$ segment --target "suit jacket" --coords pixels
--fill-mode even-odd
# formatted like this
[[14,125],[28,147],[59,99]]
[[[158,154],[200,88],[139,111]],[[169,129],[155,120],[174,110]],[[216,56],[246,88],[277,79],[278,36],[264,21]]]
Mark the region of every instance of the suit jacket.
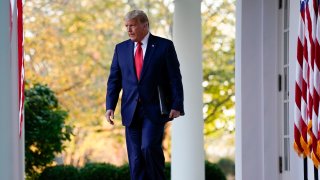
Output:
[[121,109],[122,121],[123,125],[128,126],[131,124],[138,101],[140,101],[142,105],[147,117],[156,123],[162,123],[168,121],[168,115],[161,115],[157,87],[161,86],[166,93],[166,98],[168,101],[169,109],[179,110],[184,115],[183,99],[183,92],[182,79],[180,71],[180,66],[173,43],[172,41],[150,34],[143,63],[140,80],[137,79],[135,70],[134,59],[134,42],[129,39],[116,45],[108,79],[106,99],[106,110],[110,109],[115,110],[121,88],[122,90]]

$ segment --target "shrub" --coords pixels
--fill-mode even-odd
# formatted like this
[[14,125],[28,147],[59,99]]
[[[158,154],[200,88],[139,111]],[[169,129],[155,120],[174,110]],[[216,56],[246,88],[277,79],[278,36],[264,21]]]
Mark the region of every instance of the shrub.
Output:
[[25,91],[25,157],[25,169],[27,177],[28,178],[34,179],[38,176],[38,172],[40,172],[54,160],[56,154],[62,152],[63,148],[64,150],[63,142],[70,140],[71,131],[71,127],[65,125],[65,120],[67,116],[67,112],[60,108],[58,100],[53,92],[48,86],[36,84],[31,88],[27,88]]
[[110,164],[102,163],[89,163],[91,164],[86,164],[80,171],[81,176],[83,180],[117,180],[118,178],[118,167],[115,166]]
[[[130,171],[128,163],[123,165],[118,168],[118,180],[130,180]],[[166,180],[170,180],[171,178],[171,164],[169,163],[165,163],[165,168],[164,172],[165,174]]]
[[169,162],[165,163],[165,173],[164,171],[166,179],[169,180],[171,179],[171,163],[167,163]]
[[118,180],[130,180],[130,172],[129,165],[127,164],[125,164],[121,166],[118,168]]
[[66,165],[59,165],[57,166],[51,167],[47,167],[41,174],[39,178],[39,180],[80,180],[80,175],[78,169],[72,166]]
[[[221,169],[217,164],[212,163],[208,161],[206,161],[205,164],[205,179],[208,180],[226,180],[226,176],[225,175]],[[171,163],[166,163],[165,166],[165,176],[167,180],[170,180],[171,178]]]
[[206,161],[205,164],[205,179],[208,180],[226,180],[226,176],[225,175],[221,169],[217,164],[212,163],[208,161]]
[[222,170],[226,175],[230,175],[229,174],[234,176],[235,174],[235,165],[233,160],[228,158],[224,158],[220,159],[217,163],[217,164]]
[[[50,167],[46,168],[40,176],[39,180],[130,180],[130,172],[128,163],[123,165],[124,166],[117,167],[113,165],[104,163],[91,163],[87,164],[79,171],[75,168],[71,166],[60,166]],[[205,163],[205,180],[226,180],[226,176],[217,164],[211,163],[207,161]],[[165,167],[165,176],[167,180],[171,180],[171,164],[166,162]]]

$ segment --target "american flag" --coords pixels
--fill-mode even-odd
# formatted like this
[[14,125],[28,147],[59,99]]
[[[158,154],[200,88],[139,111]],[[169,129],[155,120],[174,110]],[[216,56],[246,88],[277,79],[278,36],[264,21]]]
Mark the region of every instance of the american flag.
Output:
[[[312,143],[312,152],[311,157],[316,167],[318,167],[320,162],[319,154],[317,148],[318,150],[319,132],[319,127],[318,123],[320,122],[319,119],[319,107],[320,83],[316,83],[320,81],[320,43],[319,45],[320,39],[320,20],[317,18],[315,48],[315,57],[313,67],[314,65],[313,72],[313,82],[312,82],[314,87],[313,92],[313,98],[312,119],[312,131],[311,135]],[[319,3],[317,7],[317,13],[319,18],[319,5]]]
[[304,25],[303,42],[304,40],[303,46],[302,53],[303,51],[302,66],[302,77],[301,86],[302,84],[301,91],[301,121],[300,119],[301,133],[300,141],[303,151],[303,155],[304,157],[309,155],[310,151],[308,145],[308,119],[309,121],[308,114],[308,108],[309,88],[308,88],[309,70],[308,46],[307,37],[307,28],[306,15],[307,5],[308,7],[307,1],[302,1],[303,7],[302,5],[303,10],[302,11],[303,15],[303,19],[302,20]]
[[24,66],[23,51],[24,53],[23,46],[23,11],[22,0],[17,0],[17,27],[18,51],[18,79],[18,84],[19,92],[18,96],[19,104],[19,137],[21,137],[22,132],[22,128],[24,116],[23,117],[24,111]]
[[305,8],[305,2],[301,0],[300,5],[300,9],[299,28],[297,44],[297,55],[296,68],[295,99],[295,106],[294,113],[295,111],[294,121],[294,148],[295,150],[298,154],[300,156],[302,155],[304,151],[301,144],[300,139],[302,136],[302,123],[305,127],[306,125],[303,120],[302,117],[301,109],[302,93],[302,84],[303,78],[302,80],[303,60],[304,62],[303,54],[305,39],[304,30],[305,30],[304,26]]
[[318,13],[318,4],[317,0],[311,0],[307,2],[309,7],[306,12],[307,14],[306,19],[308,23],[308,27],[306,31],[307,37],[308,54],[308,58],[309,68],[307,72],[308,80],[308,97],[307,101],[308,107],[307,109],[309,122],[308,129],[310,137],[309,140],[309,144],[311,147],[311,157],[316,167],[320,166],[319,165],[319,157],[317,154],[318,145],[317,147],[318,135],[318,111],[319,99],[319,94],[315,88],[317,84],[315,80],[316,79],[315,75],[319,72],[317,67],[315,66],[316,56],[316,50],[318,42],[317,39],[317,27],[319,26],[317,17]]
[[318,0],[300,0],[300,19],[297,46],[296,76],[295,95],[295,108],[294,131],[294,148],[299,155],[304,157],[311,156],[315,166],[318,167],[320,162],[320,139],[318,138],[320,134],[319,129],[319,116],[320,74],[320,44],[319,46],[320,38],[320,22],[318,18],[318,7],[319,9]]

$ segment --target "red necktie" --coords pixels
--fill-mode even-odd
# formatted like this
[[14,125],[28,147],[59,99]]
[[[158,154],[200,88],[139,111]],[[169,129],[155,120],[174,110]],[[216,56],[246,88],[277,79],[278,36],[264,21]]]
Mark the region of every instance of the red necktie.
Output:
[[141,48],[142,43],[140,42],[138,42],[137,48],[135,54],[135,62],[136,74],[139,81],[140,79],[140,78],[143,62],[143,55],[142,46]]

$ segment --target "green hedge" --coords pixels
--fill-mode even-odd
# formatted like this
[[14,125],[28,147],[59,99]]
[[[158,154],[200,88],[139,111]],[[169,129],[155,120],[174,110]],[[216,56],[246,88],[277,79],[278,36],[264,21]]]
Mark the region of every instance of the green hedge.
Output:
[[130,180],[130,171],[129,166],[128,164],[124,164],[124,165],[119,167],[118,170],[118,180]]
[[226,176],[225,175],[221,169],[217,164],[212,163],[208,161],[206,161],[205,164],[205,180],[226,180]]
[[[70,166],[65,166],[61,165],[52,167],[49,167],[44,170],[40,176],[39,180],[130,180],[130,173],[128,164],[118,167],[110,164],[102,163],[89,163],[79,170],[77,168]],[[205,172],[206,170],[205,179],[208,180],[227,180],[222,170],[215,164],[207,161],[205,163]],[[171,174],[171,164],[166,162],[165,167],[165,177],[170,180]]]
[[110,164],[100,163],[90,163],[83,167],[80,171],[81,176],[83,180],[118,180],[119,173],[118,172],[118,167],[115,166]]
[[41,174],[39,177],[39,180],[77,180],[81,179],[80,176],[79,170],[76,168],[72,166],[66,165],[59,165],[57,166],[51,167],[47,167]]
[[171,178],[171,163],[167,162],[166,164],[165,162],[165,176],[167,180],[170,180]]
[[217,165],[221,168],[224,173],[224,174],[228,175],[235,176],[235,165],[234,160],[233,160],[229,158],[224,158],[220,159],[217,163]]

